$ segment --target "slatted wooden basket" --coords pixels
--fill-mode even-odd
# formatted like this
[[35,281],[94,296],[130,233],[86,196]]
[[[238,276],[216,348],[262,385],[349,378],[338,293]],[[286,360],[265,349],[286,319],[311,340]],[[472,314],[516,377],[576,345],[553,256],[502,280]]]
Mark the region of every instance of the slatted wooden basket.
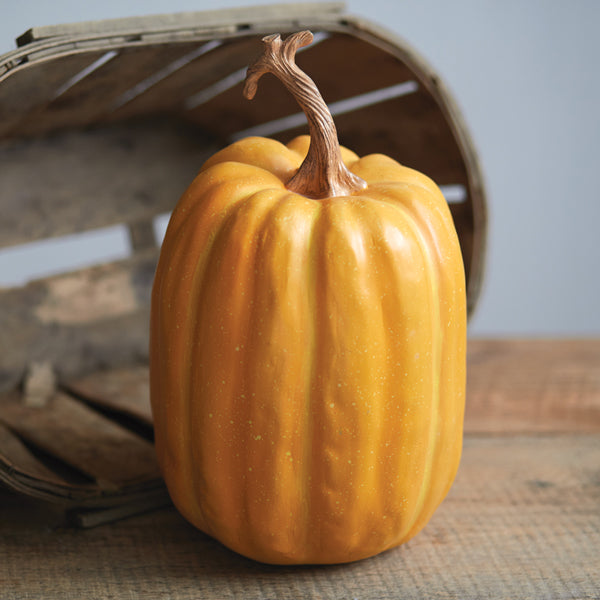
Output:
[[262,35],[312,29],[317,41],[298,55],[298,64],[314,79],[334,114],[341,142],[361,154],[382,152],[431,176],[447,194],[461,242],[467,275],[469,312],[475,308],[483,272],[485,237],[485,196],[476,156],[462,120],[439,77],[407,44],[371,23],[345,13],[343,5],[318,3],[171,15],[32,29],[19,38],[17,49],[0,58],[0,249],[125,223],[130,239],[131,255],[125,259],[36,280],[15,288],[0,290],[0,480],[17,491],[59,501],[76,510],[80,523],[90,524],[167,502],[154,458],[147,378],[149,297],[158,250],[156,220],[167,215],[204,160],[217,149],[243,135],[254,133],[287,140],[307,129],[293,100],[275,78],[265,78],[254,101],[244,100],[241,91],[246,66],[259,52]]

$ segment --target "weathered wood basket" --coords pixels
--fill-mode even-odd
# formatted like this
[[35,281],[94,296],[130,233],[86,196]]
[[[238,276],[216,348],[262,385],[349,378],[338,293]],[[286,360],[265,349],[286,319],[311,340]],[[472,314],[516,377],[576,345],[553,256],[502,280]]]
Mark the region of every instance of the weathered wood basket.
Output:
[[334,114],[341,142],[359,153],[382,152],[433,177],[447,194],[461,241],[467,275],[469,311],[476,305],[483,269],[485,233],[485,197],[477,159],[464,124],[438,75],[405,43],[372,24],[344,13],[343,5],[318,3],[182,14],[33,29],[18,39],[18,48],[0,58],[0,249],[125,223],[130,234],[131,257],[37,280],[16,288],[0,290],[0,480],[17,491],[63,502],[87,525],[168,501],[154,459],[146,366],[150,290],[160,241],[155,234],[157,216],[167,215],[206,157],[238,136],[255,133],[287,140],[306,129],[293,99],[274,78],[265,78],[251,103],[240,93],[247,63],[260,52],[260,39],[264,34],[312,29],[317,41],[298,56],[298,64],[314,79]]

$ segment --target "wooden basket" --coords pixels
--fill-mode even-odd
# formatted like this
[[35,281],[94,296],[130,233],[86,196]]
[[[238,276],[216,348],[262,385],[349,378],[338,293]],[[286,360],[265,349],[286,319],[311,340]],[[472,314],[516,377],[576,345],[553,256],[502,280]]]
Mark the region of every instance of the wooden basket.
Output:
[[317,41],[298,55],[297,62],[315,81],[333,111],[341,142],[361,154],[382,152],[433,177],[447,195],[460,239],[466,268],[469,312],[475,308],[483,272],[486,222],[484,189],[476,155],[461,117],[438,76],[407,44],[371,23],[346,14],[341,4],[317,3],[180,14],[32,29],[18,39],[18,48],[0,58],[0,127],[1,193],[0,248],[120,224],[128,226],[132,250],[130,258],[38,280],[16,289],[0,289],[0,480],[15,490],[75,506],[81,524],[90,524],[167,502],[154,457],[147,377],[149,297],[158,250],[154,221],[157,215],[167,215],[204,160],[217,149],[243,135],[254,133],[286,140],[306,130],[297,106],[276,78],[265,78],[254,101],[244,100],[241,91],[246,66],[260,51],[261,35],[311,29]]

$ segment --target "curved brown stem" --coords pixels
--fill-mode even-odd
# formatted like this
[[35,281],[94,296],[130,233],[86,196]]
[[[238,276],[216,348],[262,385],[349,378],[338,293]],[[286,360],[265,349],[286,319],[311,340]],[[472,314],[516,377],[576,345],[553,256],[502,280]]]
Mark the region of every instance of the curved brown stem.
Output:
[[264,48],[263,54],[248,68],[244,90],[245,98],[252,99],[256,93],[258,81],[262,75],[269,72],[277,76],[292,94],[304,112],[308,121],[311,140],[307,156],[297,172],[286,185],[287,189],[312,198],[321,198],[345,195],[349,195],[366,187],[366,182],[349,171],[342,160],[336,129],[330,112],[315,84],[295,63],[295,55],[298,49],[311,43],[314,35],[309,31],[303,31],[290,35],[284,42],[278,33],[263,38]]

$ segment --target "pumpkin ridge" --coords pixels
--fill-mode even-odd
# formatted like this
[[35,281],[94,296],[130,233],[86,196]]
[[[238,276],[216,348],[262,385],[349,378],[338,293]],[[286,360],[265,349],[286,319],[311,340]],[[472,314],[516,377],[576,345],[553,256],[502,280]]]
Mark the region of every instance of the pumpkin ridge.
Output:
[[[402,541],[406,541],[415,535],[425,524],[446,495],[454,478],[456,468],[446,469],[445,478],[448,482],[444,490],[436,494],[427,493],[433,473],[433,464],[439,461],[440,444],[444,443],[431,434],[439,429],[438,424],[442,410],[441,398],[442,400],[441,378],[443,367],[441,358],[444,354],[445,346],[450,343],[445,334],[441,316],[441,307],[444,303],[442,296],[443,287],[440,278],[443,272],[442,265],[445,259],[439,245],[439,240],[431,229],[430,219],[433,213],[430,205],[425,216],[422,204],[423,191],[427,190],[430,196],[434,191],[422,188],[418,192],[418,200],[412,190],[419,185],[410,183],[405,186],[397,184],[386,185],[380,184],[378,191],[372,190],[372,195],[377,196],[377,192],[382,192],[380,200],[402,212],[422,241],[418,246],[426,253],[430,267],[431,285],[427,288],[433,290],[432,305],[435,310],[433,330],[438,332],[432,350],[434,354],[432,364],[432,380],[435,385],[433,400],[437,399],[435,409],[431,411],[435,419],[430,428],[429,458],[421,498],[427,498],[428,501],[419,502],[420,508],[413,523]],[[447,204],[440,191],[437,199],[432,195],[430,200],[440,209],[438,220],[450,238],[446,243],[451,243],[456,236]],[[394,188],[403,192],[403,197],[399,202],[391,192]],[[447,303],[453,307],[457,298],[453,298]],[[458,248],[457,238],[454,245]],[[435,231],[441,231],[439,225]]]
[[[190,323],[190,315],[194,314],[203,286],[197,282],[204,280],[212,251],[217,241],[218,233],[214,233],[216,227],[219,232],[244,197],[235,199],[229,198],[221,209],[206,219],[211,223],[206,226],[208,234],[204,243],[198,245],[199,254],[187,254],[187,260],[195,264],[190,287],[190,298],[187,302],[187,315],[185,322]],[[193,336],[199,321],[196,317],[194,324],[188,327],[187,336],[181,341],[184,358],[181,362],[179,379],[182,383],[181,399],[183,414],[193,415],[193,391],[195,370],[187,377],[186,365],[193,364],[194,342],[202,339]],[[204,516],[204,501],[207,484],[203,476],[203,470],[195,467],[195,461],[189,455],[185,455],[182,466],[187,472],[188,481],[191,481],[195,493],[191,494],[195,509],[190,519],[209,534],[213,534],[210,525],[211,519]],[[187,220],[183,222],[178,234],[182,234],[182,230],[198,243],[198,229],[191,226],[198,221],[197,213],[209,215],[212,203],[217,202],[225,196],[219,194],[220,183],[211,195],[206,197],[204,202],[196,204]],[[195,418],[189,418],[182,427],[185,432],[185,439],[190,440],[187,447],[191,449],[195,449]],[[183,244],[179,238],[179,244]]]
[[[292,414],[305,415],[305,399],[300,398],[305,384],[307,365],[300,354],[295,358],[287,357],[285,350],[294,335],[312,339],[309,292],[305,283],[312,228],[320,205],[296,194],[284,192],[268,210],[268,214],[255,233],[257,251],[255,257],[253,285],[256,291],[250,315],[254,339],[251,344],[255,351],[254,362],[256,366],[246,377],[252,390],[264,389],[265,383],[256,378],[266,379],[271,360],[285,360],[287,365],[285,373],[274,365],[275,371],[268,377],[272,386],[282,384],[292,396],[279,408],[271,407],[267,424],[259,409],[250,418],[258,427],[249,438],[249,444],[271,444],[275,438],[280,440],[272,451],[264,450],[261,467],[271,473],[274,480],[267,483],[262,479],[263,493],[269,496],[260,498],[260,487],[250,487],[245,495],[245,502],[257,502],[257,508],[249,511],[248,537],[253,540],[263,540],[267,537],[266,548],[257,547],[258,554],[277,552],[283,562],[293,562],[292,549],[302,532],[303,513],[306,509],[302,501],[305,469],[304,457],[293,448],[306,448],[306,419],[296,418]],[[291,519],[286,515],[281,526],[276,520],[285,506],[296,516]],[[274,345],[283,349],[284,356],[273,356],[273,350],[267,342],[272,339]],[[261,399],[257,397],[252,399],[257,409]],[[301,332],[294,332],[299,323],[304,327]],[[265,320],[266,330],[259,323]],[[284,465],[277,472],[277,464]],[[281,339],[282,332],[288,339]]]
[[[301,246],[305,258],[302,278],[306,283],[307,313],[304,318],[304,322],[310,329],[308,336],[309,342],[305,350],[306,362],[303,386],[304,392],[304,404],[302,428],[302,451],[298,491],[303,499],[301,503],[302,513],[299,517],[300,529],[297,536],[296,547],[305,549],[313,546],[310,539],[314,532],[311,527],[313,508],[313,486],[312,475],[315,470],[313,462],[313,442],[315,438],[315,426],[313,417],[315,409],[314,381],[319,352],[319,344],[318,299],[320,287],[318,281],[320,246],[320,238],[319,229],[322,223],[323,213],[322,203],[298,195],[294,192],[288,192],[292,196],[300,197],[314,207],[313,216]],[[290,556],[291,562],[306,561],[307,557],[298,554]]]
[[[318,379],[318,365],[322,363],[325,345],[323,341],[323,316],[322,312],[324,285],[323,236],[327,229],[326,203],[319,201],[319,209],[312,228],[309,240],[310,294],[312,320],[312,342],[314,350],[308,374],[308,383],[306,391],[306,401],[307,405],[306,418],[308,443],[304,447],[305,479],[308,485],[308,492],[306,496],[306,519],[304,529],[303,548],[313,549],[316,545],[320,548],[317,553],[321,553],[322,539],[322,533],[320,523],[315,518],[319,513],[317,496],[319,485],[318,476],[321,459],[316,453],[317,421],[314,416],[318,414],[320,395],[316,393],[320,386]],[[319,540],[316,544],[314,539]]]
[[[256,228],[254,235],[255,241],[254,246],[252,286],[258,292],[253,295],[255,301],[250,309],[248,338],[256,334],[254,323],[264,320],[265,310],[260,304],[263,299],[267,305],[273,304],[273,312],[278,312],[278,307],[285,304],[274,284],[281,281],[286,289],[293,284],[289,275],[290,261],[283,262],[278,254],[290,239],[287,233],[289,229],[294,230],[287,219],[286,214],[292,220],[297,219],[294,208],[302,199],[286,190],[282,190],[273,204],[267,208],[264,217]],[[270,517],[277,514],[285,500],[278,495],[278,486],[276,482],[271,489],[263,489],[262,494],[269,494],[268,498],[261,497],[261,489],[254,484],[250,485],[246,479],[247,485],[243,492],[247,513],[248,538],[256,545],[254,549],[259,555],[268,552],[279,552],[282,558],[289,555],[289,549],[281,546],[282,537],[288,540],[292,537],[281,534],[285,527],[279,526],[276,532]],[[247,443],[269,444],[286,430],[287,411],[280,415],[278,410],[273,412],[268,420],[270,435],[265,435],[264,422],[256,430],[256,434],[248,432]],[[259,423],[262,410],[257,410],[258,398],[254,398],[254,404],[248,407],[252,410],[246,415],[248,422]],[[253,382],[256,378],[252,361],[248,361],[244,377],[251,389],[255,389]],[[262,540],[265,533],[280,537],[271,540],[272,546],[264,548],[257,540]],[[293,259],[297,256],[298,246],[296,242],[289,242],[294,246],[290,249],[289,258]],[[298,485],[287,485],[283,493],[290,493],[294,490],[298,489]],[[261,338],[268,338],[271,332],[267,329],[264,333],[261,329]],[[264,452],[264,456],[270,460],[269,452]],[[272,465],[264,465],[260,467],[271,469]],[[276,323],[277,317],[271,313],[271,317]],[[257,468],[249,462],[249,469]],[[271,505],[271,514],[267,502]],[[268,296],[273,296],[270,302]],[[290,510],[295,510],[292,504]],[[253,348],[255,343],[251,341]],[[279,382],[275,380],[273,385]]]
[[[196,398],[197,410],[188,408],[192,424],[204,431],[205,426],[200,423],[219,419],[219,413],[229,412],[241,421],[247,419],[233,407],[249,407],[248,403],[240,403],[239,396],[242,392],[243,373],[237,365],[223,377],[223,385],[230,391],[222,393],[222,404],[217,404],[215,387],[221,383],[214,381],[215,356],[216,349],[201,349],[192,351],[193,342],[200,340],[203,346],[208,338],[216,341],[215,334],[210,332],[216,325],[213,315],[222,313],[214,308],[225,302],[232,307],[244,304],[239,292],[247,293],[251,299],[253,292],[253,267],[256,263],[257,251],[253,242],[262,225],[268,217],[269,210],[281,194],[281,190],[259,190],[240,199],[233,205],[221,221],[205,257],[205,264],[194,287],[196,294],[190,305],[199,316],[189,335],[189,364],[196,365],[191,379],[188,394],[190,400]],[[215,487],[219,480],[215,474],[204,490],[197,489],[196,495],[203,499],[203,510],[217,513],[228,500],[227,493]],[[246,521],[247,507],[243,505],[236,515],[239,524],[231,523],[225,528],[218,517],[212,515],[213,535],[230,547],[237,543],[222,533],[243,530]],[[238,321],[226,319],[230,331],[224,333],[238,340],[240,361],[245,361],[245,352],[241,351],[242,341],[247,337],[248,321],[244,322],[244,310],[236,310]],[[211,444],[203,439],[190,447],[197,448],[197,456],[193,459],[199,473],[215,470],[206,463],[211,460],[210,453]],[[223,460],[230,460],[221,466],[224,472],[233,473],[242,470],[243,452],[239,449],[239,465],[236,469],[235,438],[228,438],[221,441],[231,446],[231,453],[225,453]],[[233,498],[246,497],[244,477],[240,476],[225,484]],[[223,301],[216,297],[217,290],[210,291],[210,281],[233,280],[239,283],[223,288]],[[232,365],[234,361],[221,353],[232,352],[231,345],[221,345],[219,362]],[[226,263],[235,261],[235,274],[225,273]],[[212,367],[199,368],[203,355]],[[233,424],[231,429],[237,428],[238,436],[244,428]],[[237,248],[231,244],[231,239],[238,242]],[[227,511],[231,518],[234,511]],[[210,391],[204,388],[210,384]],[[201,302],[205,302],[203,311]]]
[[[399,278],[399,262],[395,254],[390,251],[389,241],[386,236],[385,227],[386,222],[383,216],[381,203],[369,197],[357,197],[357,201],[363,202],[363,211],[369,215],[369,225],[372,242],[370,255],[368,259],[369,264],[378,264],[377,276],[374,281],[376,288],[374,295],[379,301],[381,320],[380,326],[382,333],[386,372],[396,371],[398,367],[391,358],[396,355],[395,346],[397,336],[395,327],[398,316],[393,307],[394,295],[389,292],[390,283]],[[385,452],[386,442],[385,427],[386,411],[397,413],[401,407],[403,393],[402,389],[395,389],[392,382],[388,380],[382,394],[382,402],[377,405],[381,413],[380,420],[381,425],[374,436],[373,426],[369,428],[369,433],[372,437],[371,442],[365,443],[366,447],[378,448],[374,455],[374,461],[370,467],[373,471],[373,480],[371,484],[375,489],[385,490],[390,479],[395,477],[395,472],[389,473],[377,460],[377,455]],[[383,493],[375,497],[371,507],[374,514],[384,515],[384,519],[389,516]],[[396,540],[389,536],[382,536],[382,545],[395,546]],[[378,531],[382,528],[375,526]]]
[[[428,450],[424,465],[424,471],[419,496],[413,512],[412,524],[404,528],[405,534],[403,539],[408,539],[408,534],[413,528],[415,523],[420,519],[432,475],[432,468],[436,444],[435,433],[437,429],[440,400],[440,377],[442,348],[440,304],[439,265],[432,255],[430,247],[431,240],[430,236],[423,233],[419,219],[405,202],[399,202],[389,201],[388,206],[402,214],[403,221],[409,228],[416,242],[415,247],[418,248],[427,267],[424,271],[428,275],[429,283],[426,287],[429,292],[429,300],[431,311],[430,320],[433,332],[437,332],[432,340],[430,361],[432,389],[430,394],[431,404],[429,411],[431,416],[428,431],[428,442],[425,444]],[[405,189],[412,191],[409,183]],[[409,197],[413,198],[414,194],[410,192]]]
[[[396,278],[401,281],[402,260],[393,254],[386,253],[390,242],[381,229],[383,214],[387,214],[386,223],[390,223],[389,212],[394,212],[407,231],[403,233],[398,230],[402,237],[410,233],[410,247],[420,255],[431,282],[427,289],[430,290],[428,303],[433,313],[432,323],[438,321],[438,304],[436,278],[437,268],[430,254],[428,242],[420,230],[417,221],[407,207],[399,203],[389,201],[384,203],[375,198],[358,196],[353,198],[353,204],[371,214],[370,223],[374,234],[379,227],[379,232],[372,238],[381,240],[380,257],[373,254],[368,262],[373,266],[380,264],[381,257],[388,256],[388,266],[391,274],[397,273]],[[425,397],[431,399],[431,405],[426,408],[419,408],[420,411],[426,411],[430,418],[427,431],[429,440],[425,447],[430,449],[432,444],[436,427],[437,404],[439,400],[438,378],[440,349],[439,344],[433,343],[431,350],[432,357],[428,360],[431,371],[432,393],[426,393]],[[389,542],[390,547],[396,545],[405,537],[419,517],[431,474],[431,467],[433,451],[429,451],[423,461],[423,472],[417,501],[413,506],[409,520],[403,523],[400,529],[400,537]],[[385,489],[385,480],[389,477],[382,472],[383,481],[379,484],[381,489]],[[404,403],[410,406],[412,398],[404,398]],[[436,325],[432,325],[432,331],[436,331]],[[383,278],[377,282],[382,285]],[[381,313],[385,317],[388,311]],[[383,329],[389,329],[384,324]],[[389,341],[385,343],[389,346]]]
[[426,288],[430,291],[432,312],[431,316],[432,330],[434,334],[432,342],[431,373],[432,390],[431,395],[432,406],[430,411],[431,415],[427,446],[428,450],[423,480],[415,514],[415,519],[407,531],[411,531],[414,525],[419,519],[423,510],[433,473],[433,463],[437,441],[436,436],[441,398],[440,393],[440,381],[442,346],[442,333],[439,294],[439,269],[431,254],[429,244],[430,240],[423,235],[417,220],[411,214],[406,216],[420,241],[419,246],[423,254],[425,261],[429,268],[428,271],[430,285]]
[[[181,288],[186,287],[190,291],[194,290],[192,282],[194,276],[189,274],[190,270],[197,271],[197,265],[191,269],[195,261],[194,249],[206,251],[206,247],[198,233],[198,227],[193,225],[197,221],[198,213],[207,212],[211,203],[222,202],[222,197],[214,194],[204,202],[192,202],[185,219],[178,223],[174,220],[170,222],[163,244],[153,287],[152,312],[162,311],[164,316],[160,323],[163,327],[153,326],[153,338],[151,342],[151,373],[157,374],[163,353],[169,357],[169,364],[177,363],[172,353],[186,352],[179,323],[186,323],[191,309],[189,302],[178,308],[186,314],[184,319],[173,304],[176,300],[181,305]],[[184,424],[166,420],[169,425],[166,434],[169,441],[163,445],[159,442],[163,432],[162,428],[157,430],[157,448],[165,448],[166,453],[158,453],[159,462],[166,480],[180,481],[178,473],[181,468],[187,472],[182,476],[183,481],[193,481],[193,475],[181,457],[186,454],[181,452],[178,461],[171,457],[173,444],[171,437],[180,445],[193,438]],[[183,392],[181,385],[177,386],[178,392],[170,396],[164,393],[158,381],[152,388],[151,401],[155,420],[162,420],[158,415],[164,406],[177,404],[179,409],[188,410],[187,397]],[[179,371],[174,380],[185,383],[186,359],[179,363]],[[183,491],[178,488],[171,494],[177,505],[177,495]],[[210,246],[210,227],[206,224],[207,242]],[[198,510],[200,509],[196,497],[189,497]],[[164,257],[170,255],[170,264],[165,264]],[[172,432],[172,427],[180,427],[177,435]],[[221,210],[214,213],[222,217],[225,213]],[[162,306],[166,303],[168,310],[164,311]],[[186,510],[181,510],[185,515],[190,513]],[[181,202],[176,209],[181,209]],[[191,520],[198,521],[192,516]]]
[[[464,270],[461,263],[459,271],[452,274],[456,279],[451,280],[446,267],[448,249],[454,247],[456,254],[461,251],[449,208],[445,199],[438,190],[437,214],[438,226],[433,226],[430,219],[437,213],[429,207],[426,215],[420,202],[412,198],[413,216],[418,229],[427,241],[427,248],[436,266],[437,313],[439,320],[436,326],[439,356],[436,381],[438,385],[438,406],[435,412],[437,422],[453,414],[461,433],[460,437],[451,436],[459,446],[454,464],[447,464],[442,454],[448,442],[442,426],[437,427],[438,435],[430,446],[432,467],[429,479],[433,479],[433,470],[444,471],[445,477],[436,479],[446,481],[445,486],[439,486],[437,491],[431,489],[421,509],[421,514],[412,527],[408,537],[416,535],[428,521],[448,492],[457,470],[461,452],[462,439],[462,420],[464,412],[464,392],[457,393],[464,385],[464,381],[456,381],[456,364],[448,370],[440,357],[444,356],[455,362],[465,361],[466,348],[454,345],[456,340],[460,341],[461,336],[455,337],[454,318],[465,319],[466,306],[462,307],[463,315],[443,313],[442,308],[447,306],[454,312],[457,300],[465,295]],[[451,399],[457,405],[442,404],[441,398]],[[449,370],[452,375],[450,382],[444,379],[444,374]],[[446,237],[440,247],[440,234],[443,230]],[[462,285],[457,288],[456,282],[462,278]],[[448,392],[448,385],[458,389]],[[462,410],[456,410],[462,404]]]
[[[360,229],[356,202],[346,202],[338,198],[322,201],[323,206],[315,232],[313,251],[315,258],[315,327],[317,339],[312,375],[314,392],[311,402],[311,411],[316,441],[310,450],[312,481],[310,494],[311,512],[306,528],[311,541],[307,548],[312,547],[312,560],[323,561],[322,557],[332,554],[332,539],[348,534],[348,525],[354,514],[353,500],[345,494],[350,492],[346,486],[341,486],[332,470],[337,462],[342,469],[351,470],[355,468],[348,464],[349,457],[343,447],[349,442],[340,443],[340,435],[347,439],[350,434],[346,429],[346,417],[337,416],[341,412],[356,420],[356,409],[342,404],[348,393],[340,386],[345,386],[346,382],[338,379],[331,385],[327,384],[329,379],[341,374],[338,367],[345,358],[337,343],[343,343],[343,330],[338,329],[339,322],[331,320],[332,302],[336,300],[328,291],[334,290],[333,296],[345,292],[339,292],[347,286],[339,277],[340,273],[349,273],[342,263],[345,258],[336,252],[340,244],[350,247],[343,215],[352,214],[350,218]],[[355,280],[353,291],[347,290],[353,294],[361,287]],[[348,250],[345,256],[350,256],[354,250]]]

